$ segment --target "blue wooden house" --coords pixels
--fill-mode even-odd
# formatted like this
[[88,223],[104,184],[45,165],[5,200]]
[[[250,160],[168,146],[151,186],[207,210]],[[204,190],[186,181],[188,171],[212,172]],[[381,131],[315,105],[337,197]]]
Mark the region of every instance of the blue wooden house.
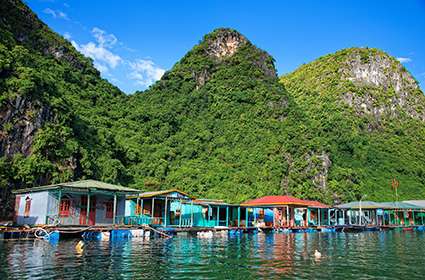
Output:
[[84,180],[82,181],[70,182],[17,190],[14,191],[15,196],[15,215],[14,219],[16,224],[22,225],[110,225],[118,222],[117,216],[124,215],[126,196],[140,191],[137,190],[93,180]]

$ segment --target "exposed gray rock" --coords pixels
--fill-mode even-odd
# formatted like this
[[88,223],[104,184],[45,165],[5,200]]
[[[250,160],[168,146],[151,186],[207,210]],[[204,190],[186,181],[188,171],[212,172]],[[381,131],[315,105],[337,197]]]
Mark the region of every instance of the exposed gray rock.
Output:
[[0,109],[0,156],[12,157],[15,153],[21,153],[26,156],[30,155],[31,151],[31,147],[36,133],[45,123],[53,119],[53,114],[48,106],[21,96],[17,96],[14,100],[9,101],[6,106]]
[[226,29],[222,29],[217,32],[216,36],[208,41],[208,47],[206,51],[208,55],[214,57],[218,59],[223,59],[223,58],[232,56],[237,50],[241,45],[247,42],[246,38],[238,32]]
[[402,65],[389,56],[378,53],[371,53],[366,58],[359,53],[352,53],[346,61],[346,67],[340,69],[343,79],[353,82],[356,86],[364,89],[364,93],[360,94],[357,92],[342,92],[342,100],[351,107],[353,107],[358,115],[373,115],[377,121],[381,120],[384,115],[395,117],[399,116],[402,111],[413,118],[425,121],[425,108],[422,108],[418,105],[425,102],[425,97],[420,92],[417,84],[413,77],[406,71]]

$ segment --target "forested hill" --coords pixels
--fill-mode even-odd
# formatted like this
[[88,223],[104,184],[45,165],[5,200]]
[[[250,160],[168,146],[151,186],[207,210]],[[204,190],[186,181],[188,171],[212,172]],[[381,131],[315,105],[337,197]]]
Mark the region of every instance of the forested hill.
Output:
[[120,90],[101,78],[98,71],[94,68],[91,60],[78,53],[68,41],[52,31],[25,5],[19,0],[2,0],[0,7],[0,186],[0,205],[4,206],[11,202],[10,189],[89,177],[103,179],[110,177],[114,180],[127,183],[118,170],[122,166],[111,123],[122,117],[120,108],[127,98]]
[[311,63],[302,66],[292,73],[281,78],[281,80],[299,107],[308,117],[307,127],[309,137],[316,147],[320,147],[326,156],[323,165],[330,166],[329,171],[322,185],[334,192],[340,192],[349,197],[356,197],[355,193],[368,194],[368,199],[383,200],[395,200],[394,194],[391,188],[392,177],[400,182],[399,192],[401,198],[421,198],[425,197],[425,114],[425,97],[415,80],[399,61],[380,50],[367,48],[350,48],[322,57]]
[[359,198],[365,192],[369,199],[391,200],[393,196],[388,183],[394,178],[400,180],[400,198],[422,198],[425,194],[425,170],[421,160],[425,155],[424,132],[425,110],[424,95],[406,69],[393,58],[376,49],[348,49],[321,58],[279,79],[271,56],[256,47],[244,36],[232,29],[218,29],[207,35],[148,90],[128,96],[100,77],[91,60],[78,53],[69,42],[43,24],[28,7],[18,0],[3,0],[0,9],[0,174],[2,215],[10,214],[10,189],[64,181],[91,178],[146,190],[155,190],[175,187],[200,197],[221,198],[234,203],[262,195],[291,194],[330,203]]

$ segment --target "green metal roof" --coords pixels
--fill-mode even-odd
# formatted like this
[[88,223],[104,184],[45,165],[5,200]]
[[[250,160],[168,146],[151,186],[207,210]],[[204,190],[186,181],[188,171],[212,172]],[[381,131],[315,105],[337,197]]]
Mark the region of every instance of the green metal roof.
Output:
[[382,207],[379,208],[386,209],[425,209],[425,207],[423,207],[409,203],[401,202],[382,202],[378,204]]
[[82,180],[80,181],[70,182],[55,184],[24,189],[14,190],[13,193],[18,194],[22,193],[35,192],[58,189],[62,188],[73,189],[78,191],[99,190],[115,192],[130,193],[136,193],[140,191],[135,189],[134,189],[112,184],[102,182],[94,180]]
[[348,209],[359,209],[361,205],[362,210],[363,209],[375,209],[382,208],[378,205],[380,204],[373,201],[364,201],[358,202],[360,201],[355,201],[353,202],[346,203],[344,204],[336,205],[335,208]]
[[425,208],[425,200],[406,200],[408,201],[404,201],[402,202],[407,203],[415,205],[423,208],[424,210]]
[[193,197],[188,194],[177,189],[168,189],[170,190],[152,191],[148,192],[144,192],[134,196],[130,196],[129,198],[147,198],[160,197],[164,197],[169,195],[173,193],[178,193],[183,196],[185,196],[191,199],[193,199]]
[[[383,202],[365,201],[361,201],[361,208],[364,209],[425,209],[425,207],[424,207],[410,203],[402,202]],[[360,203],[359,201],[356,201],[347,203],[344,204],[336,205],[335,208],[346,209],[359,209],[360,207]]]

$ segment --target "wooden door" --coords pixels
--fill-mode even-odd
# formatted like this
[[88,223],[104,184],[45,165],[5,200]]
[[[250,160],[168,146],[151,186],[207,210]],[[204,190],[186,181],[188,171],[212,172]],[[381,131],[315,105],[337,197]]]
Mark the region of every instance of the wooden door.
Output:
[[[86,225],[87,223],[87,198],[86,194],[81,196],[80,209],[80,225]],[[96,211],[96,197],[91,195],[90,200],[90,206],[89,221],[88,225],[95,225]]]

